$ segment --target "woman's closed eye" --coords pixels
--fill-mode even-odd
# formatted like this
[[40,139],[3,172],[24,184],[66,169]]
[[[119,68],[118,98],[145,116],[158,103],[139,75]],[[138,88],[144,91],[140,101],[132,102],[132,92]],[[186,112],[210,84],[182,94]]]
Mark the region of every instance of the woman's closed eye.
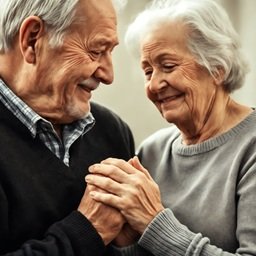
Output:
[[173,70],[174,69],[176,65],[174,64],[162,64],[162,68],[165,72],[169,72]]

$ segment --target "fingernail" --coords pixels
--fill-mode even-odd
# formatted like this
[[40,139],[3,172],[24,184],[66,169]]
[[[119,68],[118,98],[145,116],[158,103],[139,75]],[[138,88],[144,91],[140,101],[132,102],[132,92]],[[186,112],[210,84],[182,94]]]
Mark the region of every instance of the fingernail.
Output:
[[94,166],[93,164],[92,166],[91,166],[88,168],[89,172],[93,172]]
[[86,175],[85,180],[86,182],[90,182],[91,180],[91,178],[87,176]]

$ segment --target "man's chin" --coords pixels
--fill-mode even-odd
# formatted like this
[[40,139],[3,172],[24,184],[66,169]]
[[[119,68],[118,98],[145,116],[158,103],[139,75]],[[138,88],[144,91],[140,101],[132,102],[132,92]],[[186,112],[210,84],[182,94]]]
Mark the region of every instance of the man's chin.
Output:
[[85,107],[81,108],[82,107],[70,106],[68,107],[66,112],[66,114],[67,112],[66,117],[70,117],[68,119],[72,120],[69,122],[72,122],[77,121],[77,120],[86,118],[89,115],[90,111],[90,103],[88,103]]

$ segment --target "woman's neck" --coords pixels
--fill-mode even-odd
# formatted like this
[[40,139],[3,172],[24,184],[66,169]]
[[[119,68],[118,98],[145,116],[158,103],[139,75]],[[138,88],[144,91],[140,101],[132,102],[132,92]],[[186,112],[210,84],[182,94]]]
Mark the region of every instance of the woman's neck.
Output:
[[239,104],[232,99],[227,94],[226,97],[219,98],[217,97],[211,107],[207,113],[203,122],[196,125],[193,133],[191,133],[186,130],[182,132],[183,143],[187,145],[196,144],[200,143],[211,138],[218,136],[226,132],[237,125],[239,123],[250,114],[253,110],[246,106]]

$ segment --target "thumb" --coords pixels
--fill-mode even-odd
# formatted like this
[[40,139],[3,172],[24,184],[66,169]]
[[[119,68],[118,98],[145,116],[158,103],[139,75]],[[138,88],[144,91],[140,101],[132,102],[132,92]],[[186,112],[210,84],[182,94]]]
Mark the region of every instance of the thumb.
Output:
[[139,170],[145,174],[148,178],[152,179],[147,169],[145,168],[144,168],[139,159],[138,156],[134,156],[131,160],[132,160],[132,163],[133,167]]
[[137,169],[141,170],[141,172],[144,168],[145,169],[140,162],[139,158],[137,157],[139,156],[135,156],[130,160],[132,161],[132,165]]

